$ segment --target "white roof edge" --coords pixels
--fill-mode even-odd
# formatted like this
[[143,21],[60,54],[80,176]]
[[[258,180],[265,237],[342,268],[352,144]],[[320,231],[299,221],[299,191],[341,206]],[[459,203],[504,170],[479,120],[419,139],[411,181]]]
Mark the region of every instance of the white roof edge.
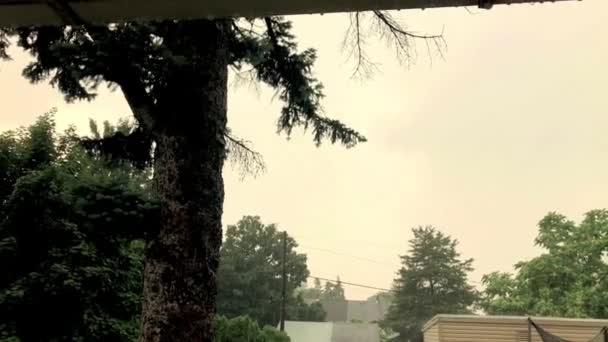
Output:
[[[422,329],[423,333],[439,322],[457,322],[500,323],[525,323],[529,316],[511,316],[485,315],[466,315],[444,314],[440,314],[435,316],[425,323]],[[608,319],[571,318],[547,317],[541,317],[531,316],[530,318],[534,321],[545,324],[558,323],[562,324],[567,323],[575,325],[592,326],[608,326]]]

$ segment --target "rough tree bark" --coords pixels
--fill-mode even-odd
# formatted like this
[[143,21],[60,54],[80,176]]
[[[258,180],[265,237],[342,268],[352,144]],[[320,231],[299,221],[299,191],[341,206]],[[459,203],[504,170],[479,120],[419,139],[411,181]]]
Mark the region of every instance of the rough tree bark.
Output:
[[226,48],[227,26],[224,22],[197,21],[184,30],[198,38],[189,42],[194,61],[189,61],[173,70],[166,81],[166,90],[155,106],[157,112],[152,130],[156,144],[154,182],[161,206],[161,220],[158,231],[148,233],[144,277],[144,299],[142,319],[142,340],[146,342],[185,341],[211,341],[213,334],[212,323],[215,312],[216,284],[216,272],[218,268],[222,229],[221,221],[224,193],[222,169],[225,158],[225,143],[224,136],[226,129],[228,58]]

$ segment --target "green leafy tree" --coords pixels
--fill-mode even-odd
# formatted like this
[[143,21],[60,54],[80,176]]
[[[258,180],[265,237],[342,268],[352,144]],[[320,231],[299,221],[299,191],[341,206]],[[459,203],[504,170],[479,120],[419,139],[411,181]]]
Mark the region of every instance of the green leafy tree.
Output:
[[325,321],[327,313],[320,302],[314,302],[310,303],[305,301],[300,295],[297,294],[288,301],[286,318],[289,320],[296,321],[321,322]]
[[249,317],[245,316],[240,316],[230,319],[221,316],[217,316],[215,320],[216,335],[213,341],[216,342],[289,342],[290,338],[283,332],[281,332],[274,328],[269,326],[264,326],[262,329],[257,322]]
[[22,128],[17,131],[10,131],[0,134],[0,177],[0,214],[4,214],[6,203],[14,189],[15,184],[19,178],[28,172],[43,168],[56,158],[57,152],[54,140],[54,123],[53,118],[56,111],[53,110],[40,117],[36,124],[26,128]]
[[[220,314],[232,317],[247,315],[263,324],[276,325],[279,320],[281,298],[282,278],[283,235],[274,224],[264,225],[258,216],[245,216],[235,225],[228,226],[226,230],[226,238],[221,250],[221,264],[218,277],[219,290],[218,299],[218,310]],[[307,305],[301,297],[295,294],[295,290],[299,284],[306,280],[309,274],[306,263],[306,255],[296,253],[297,242],[287,235],[287,243],[286,266],[288,303],[287,318],[294,320],[323,320],[324,312],[319,312],[319,305]]]
[[462,259],[456,248],[458,242],[432,227],[420,227],[413,229],[414,238],[410,241],[410,249],[408,254],[402,257],[402,266],[395,281],[393,290],[394,298],[385,321],[381,324],[400,334],[398,340],[403,341],[422,341],[421,328],[426,321],[437,314],[454,314],[469,313],[471,307],[477,299],[477,294],[473,287],[468,284],[467,274],[472,270],[472,259]]
[[556,213],[549,213],[539,222],[539,233],[535,242],[547,251],[543,254],[529,261],[516,264],[516,274],[496,272],[484,276],[483,281],[485,288],[482,304],[482,309],[491,314],[509,314],[578,317],[608,318],[608,266],[606,257],[608,256],[608,210],[594,210],[585,214],[584,220],[578,225],[564,216]]
[[[154,146],[154,188],[160,202],[160,228],[147,232],[146,263],[144,274],[142,337],[143,341],[174,341],[211,340],[217,290],[216,278],[220,253],[224,191],[222,171],[227,154],[231,153],[246,162],[259,159],[244,143],[231,135],[227,125],[227,88],[229,68],[275,89],[284,104],[277,122],[277,131],[288,135],[297,127],[309,128],[317,145],[326,140],[350,147],[364,141],[364,136],[340,122],[326,116],[322,110],[323,87],[311,72],[316,56],[313,49],[299,50],[289,21],[281,17],[216,19],[206,20],[88,24],[72,16],[70,25],[0,29],[0,58],[6,58],[11,36],[17,44],[35,58],[23,71],[24,76],[35,83],[48,81],[63,93],[67,101],[94,100],[97,88],[104,84],[121,90],[137,122],[137,130],[128,135],[120,134],[104,140],[105,150],[142,163],[148,162],[150,146]],[[425,37],[406,32],[387,12],[375,11],[367,15],[354,13],[348,39],[357,62],[357,71],[366,70],[370,65],[362,46],[365,41],[361,23],[371,23],[373,32],[391,41],[404,59],[411,57],[411,39],[427,38],[441,44],[441,37]]]
[[77,142],[73,128],[57,138],[52,113],[41,116],[35,124],[26,129],[4,133],[0,139],[2,186],[0,206],[3,216],[0,227],[0,341],[136,341],[139,331],[138,321],[141,299],[141,272],[143,265],[143,232],[156,221],[156,206],[129,167],[116,168],[84,151]]

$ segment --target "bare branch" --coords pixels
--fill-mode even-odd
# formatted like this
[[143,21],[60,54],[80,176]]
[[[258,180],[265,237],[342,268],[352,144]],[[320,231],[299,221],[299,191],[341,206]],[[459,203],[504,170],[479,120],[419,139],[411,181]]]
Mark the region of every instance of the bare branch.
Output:
[[[371,27],[372,31],[389,44],[394,46],[399,62],[409,64],[414,62],[417,57],[416,55],[415,42],[418,40],[423,40],[427,48],[427,52],[432,64],[433,50],[443,59],[443,54],[447,46],[444,38],[443,33],[434,35],[418,34],[406,29],[386,11],[372,11],[375,20]],[[359,12],[351,14],[351,23],[346,35],[343,47],[349,46],[349,58],[354,58],[356,62],[355,69],[353,76],[364,76],[368,77],[374,70],[376,66],[365,53],[365,37],[362,29],[364,14]]]
[[374,15],[383,23],[395,34],[396,34],[411,38],[424,39],[438,39],[443,38],[442,35],[423,35],[417,34],[404,30],[398,22],[388,13],[384,11],[373,11]]
[[415,40],[424,40],[427,45],[427,49],[429,56],[432,60],[431,46],[433,46],[437,53],[443,58],[443,51],[448,47],[442,33],[437,35],[426,35],[418,34],[405,30],[387,11],[373,11],[374,15],[377,21],[379,34],[395,46],[396,52],[401,62],[411,63],[416,59],[415,50]]
[[266,167],[262,155],[248,146],[250,142],[233,137],[228,130],[224,135],[226,139],[226,145],[228,156],[233,168],[238,168],[239,170],[241,179],[245,178],[248,175],[256,176],[266,171]]
[[369,78],[377,68],[376,64],[371,60],[365,51],[366,42],[361,29],[361,22],[363,19],[364,14],[360,12],[350,13],[350,25],[345,35],[345,38],[343,42],[343,49],[349,48],[348,59],[354,59],[355,63],[355,69],[351,77],[356,78]]
[[238,25],[238,22],[242,22],[242,20],[237,19],[232,21],[232,28],[243,37],[246,33],[247,34],[261,38],[263,35],[263,33],[256,30],[256,27],[259,31],[259,27],[255,26],[255,21],[249,21],[249,27],[245,27]]
[[257,95],[261,95],[261,89],[258,82],[257,83],[256,71],[253,67],[246,70],[242,70],[232,65],[230,67],[234,78],[230,85],[234,88],[237,88],[241,86],[246,86],[250,89],[254,91]]

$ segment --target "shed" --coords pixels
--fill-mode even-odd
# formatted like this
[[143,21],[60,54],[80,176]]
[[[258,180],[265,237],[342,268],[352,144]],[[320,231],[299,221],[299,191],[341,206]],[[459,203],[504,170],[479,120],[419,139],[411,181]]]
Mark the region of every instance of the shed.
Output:
[[[423,327],[424,342],[528,342],[528,317],[518,316],[486,316],[464,315],[437,315],[427,322]],[[608,326],[608,320],[540,317],[531,317],[533,321],[545,330],[550,333],[572,342],[588,342],[599,334],[604,326]],[[541,342],[540,336],[533,328],[531,332],[532,342]]]

